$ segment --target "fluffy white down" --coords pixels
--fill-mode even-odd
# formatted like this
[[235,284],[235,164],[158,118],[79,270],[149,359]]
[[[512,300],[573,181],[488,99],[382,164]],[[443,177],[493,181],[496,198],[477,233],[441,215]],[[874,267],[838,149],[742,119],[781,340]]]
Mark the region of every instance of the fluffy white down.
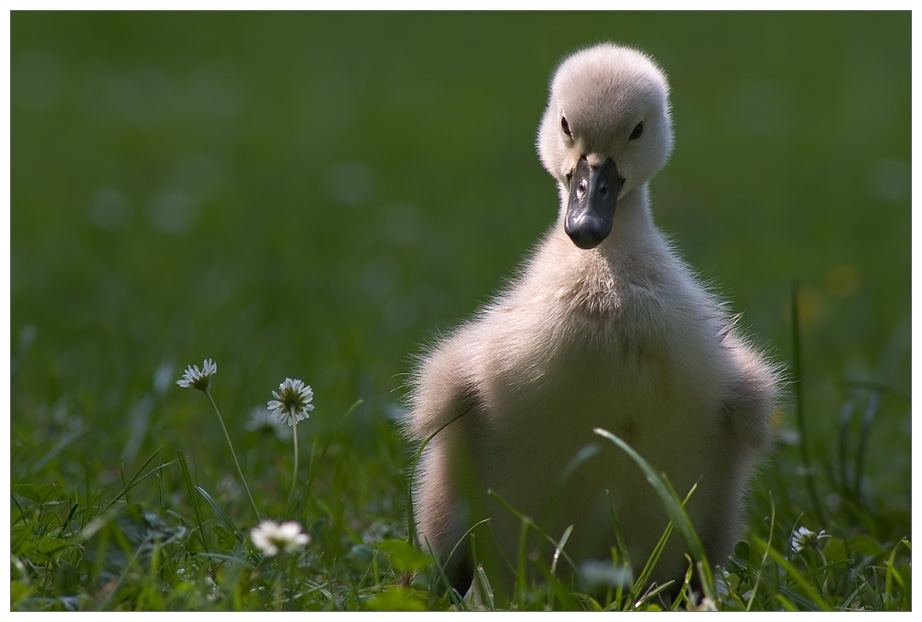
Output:
[[[493,492],[556,538],[574,524],[567,551],[575,560],[608,559],[615,540],[607,494],[612,498],[637,573],[660,537],[668,520],[650,486],[624,452],[592,433],[598,426],[617,434],[667,476],[681,496],[698,483],[688,509],[713,563],[723,562],[736,541],[745,483],[757,454],[769,443],[769,426],[779,371],[739,334],[724,306],[699,283],[654,225],[648,207],[647,182],[666,162],[673,145],[667,86],[663,72],[643,53],[613,45],[600,45],[571,55],[557,70],[537,140],[541,162],[560,185],[561,215],[510,287],[471,320],[435,346],[420,362],[413,381],[407,430],[419,442],[445,426],[426,446],[414,483],[414,514],[420,538],[445,557],[473,523],[488,516],[494,537],[479,537],[479,556],[495,584],[508,575],[489,547],[515,561],[519,544],[520,521],[486,492]],[[563,231],[568,197],[567,177],[581,156],[593,162],[611,156],[623,180],[610,235],[591,251],[578,248]],[[686,567],[681,539],[674,535],[654,575],[660,581],[681,577]],[[463,560],[469,547],[463,543],[448,568],[462,591],[470,578]],[[550,550],[534,537],[529,543],[544,564],[550,565]],[[574,470],[566,466],[590,444],[598,448]],[[644,125],[641,139],[627,139],[640,120]],[[564,116],[571,136],[560,128]]]

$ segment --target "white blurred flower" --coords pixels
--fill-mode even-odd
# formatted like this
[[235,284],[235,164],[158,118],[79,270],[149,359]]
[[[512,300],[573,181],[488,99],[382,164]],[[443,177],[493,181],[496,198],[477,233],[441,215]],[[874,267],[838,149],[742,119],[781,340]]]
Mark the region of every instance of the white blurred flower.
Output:
[[281,440],[288,440],[292,435],[291,428],[277,418],[272,413],[261,407],[251,409],[249,421],[244,425],[247,430],[268,434],[272,434]]
[[272,520],[264,520],[256,527],[251,530],[250,535],[253,544],[263,553],[268,556],[274,556],[282,551],[290,553],[302,548],[310,542],[310,536],[301,532],[301,526],[298,522],[290,521],[279,524]]
[[712,599],[708,597],[704,597],[693,609],[696,611],[703,611],[714,612],[719,611],[717,607],[716,602]]
[[794,552],[798,552],[806,548],[816,548],[821,540],[832,537],[821,530],[818,534],[801,525],[792,536],[792,547]]
[[310,386],[306,386],[301,380],[297,379],[286,378],[279,386],[279,391],[273,391],[274,400],[270,400],[267,405],[271,414],[279,418],[283,423],[287,421],[289,426],[293,426],[298,422],[309,417],[309,412],[315,407],[310,403],[313,397],[313,392]]
[[185,371],[183,377],[177,381],[178,385],[184,388],[193,388],[204,391],[208,388],[210,377],[216,373],[216,363],[210,359],[205,359],[203,363],[203,369],[199,370],[198,366],[193,365],[189,365]]

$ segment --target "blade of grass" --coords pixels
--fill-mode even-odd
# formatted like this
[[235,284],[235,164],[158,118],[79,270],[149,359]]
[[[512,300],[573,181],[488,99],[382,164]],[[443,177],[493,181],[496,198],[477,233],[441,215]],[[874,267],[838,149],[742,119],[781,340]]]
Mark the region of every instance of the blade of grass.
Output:
[[791,310],[793,353],[793,376],[792,380],[800,439],[801,459],[806,479],[809,496],[819,523],[824,525],[826,521],[816,490],[809,454],[805,412],[803,402],[803,389],[804,381],[802,363],[799,321],[798,288],[798,282],[796,279],[792,284]]
[[887,385],[877,382],[861,380],[842,380],[832,382],[833,386],[856,388],[861,388],[876,391],[886,395],[890,395],[908,404],[911,404],[911,395]]
[[850,399],[843,405],[839,420],[839,475],[838,477],[841,494],[844,496],[848,494],[848,481],[847,460],[848,448],[849,426],[851,422],[854,409],[854,404]]
[[[637,601],[640,599],[640,593],[646,585],[657,563],[674,528],[673,522],[669,521],[661,537],[646,563],[632,590],[632,600]],[[682,503],[683,507],[691,497],[697,487],[696,483],[686,496]],[[684,585],[687,585],[687,580]]]
[[804,611],[818,611],[820,608],[809,598],[795,591],[786,585],[779,585],[778,590],[779,593],[775,595],[776,597],[783,596],[787,602],[793,606],[796,604],[797,610]]
[[868,406],[862,419],[861,432],[857,451],[856,462],[853,485],[854,497],[857,503],[861,504],[861,481],[863,470],[864,459],[871,427],[876,415],[879,403],[880,395],[878,391],[873,391],[869,397]]
[[[631,569],[631,561],[619,515],[610,491],[606,491],[606,496],[608,500],[610,517],[612,521],[613,530],[615,535],[615,548],[618,558],[616,561],[625,563]],[[629,578],[633,581],[633,575]]]
[[498,502],[524,524],[527,523],[528,529],[533,529],[555,548],[560,550],[562,556],[572,569],[578,573],[578,569],[575,563],[563,549],[557,541],[534,523],[529,517],[523,515],[504,500],[494,490],[488,490],[487,494]]
[[463,600],[452,586],[450,581],[448,578],[443,566],[439,561],[438,557],[426,538],[425,542],[430,554],[435,562],[436,569],[447,590],[450,599],[453,605],[463,610],[465,607]]
[[570,459],[560,472],[551,487],[547,500],[542,524],[547,524],[551,514],[558,505],[559,497],[565,486],[567,481],[579,467],[592,457],[599,453],[600,449],[596,443],[589,443],[578,450],[576,454]]
[[207,558],[240,565],[248,568],[254,569],[258,567],[252,563],[246,558],[237,557],[232,555],[215,553],[203,553],[199,556]]
[[57,538],[63,538],[67,537],[65,534],[65,529],[71,528],[72,522],[73,519],[79,506],[79,503],[74,503],[71,508],[66,519],[62,523],[59,530]]
[[[673,585],[675,581],[669,581],[660,585],[654,586],[637,601],[633,602],[632,606],[635,611],[642,606],[651,601],[656,597],[670,589]],[[680,592],[680,596],[683,595],[689,580],[690,580],[690,574],[687,574],[687,578],[683,586],[682,592]],[[677,597],[674,602],[675,610],[677,610],[678,603],[681,603],[681,598]]]
[[[688,603],[689,591],[691,582],[693,575],[694,564],[690,562],[686,571],[682,585],[679,592],[673,600],[670,607],[670,611],[678,611],[683,602]],[[687,555],[686,558],[691,562]]]
[[782,594],[776,594],[775,597],[782,605],[787,611],[794,612],[799,610]]
[[515,573],[516,577],[516,598],[519,603],[525,603],[526,599],[527,581],[527,543],[530,520],[522,520],[520,526],[520,530]]
[[548,607],[553,608],[553,596],[555,592],[556,583],[560,583],[556,579],[556,568],[561,554],[575,526],[571,525],[566,528],[559,541],[554,553],[549,571],[548,600]]
[[651,553],[645,565],[637,579],[633,584],[631,595],[632,602],[640,601],[642,592],[646,587],[653,570],[657,563],[674,528],[672,521],[669,521],[663,533],[654,549]]
[[756,574],[756,577],[751,590],[750,597],[746,605],[746,611],[751,611],[759,586],[762,577],[762,573],[768,558],[768,547],[771,547],[772,538],[774,534],[776,517],[774,499],[769,491],[769,498],[771,514],[769,533],[769,538],[766,550],[763,552],[759,568]]
[[36,473],[52,460],[64,449],[90,429],[87,427],[82,427],[69,433],[63,438],[49,451],[36,462],[32,466],[29,470],[30,473]]
[[155,472],[173,464],[175,461],[159,465],[159,466],[142,476],[141,474],[148,465],[159,455],[161,450],[158,448],[142,465],[131,479],[125,484],[123,488],[102,510],[97,513],[97,516],[104,513],[108,510],[132,489],[136,485],[141,481]]
[[445,559],[445,563],[447,564],[459,546],[463,543],[465,539],[468,535],[472,535],[475,528],[482,524],[489,522],[492,519],[486,518],[479,521],[470,527],[458,540],[450,551],[448,555]]
[[110,608],[109,604],[118,592],[121,586],[124,582],[129,572],[133,571],[140,576],[143,572],[138,562],[138,558],[147,543],[147,539],[136,547],[133,551],[120,529],[116,528],[114,534],[115,538],[125,553],[127,561],[114,584],[110,588],[105,597],[98,606],[97,611],[105,611]]
[[475,569],[476,583],[472,587],[480,597],[489,611],[496,611],[495,603],[494,592],[485,571],[480,564],[477,556],[476,537],[476,533],[471,533],[470,538],[470,545],[473,563],[473,568]]
[[[559,604],[556,610],[563,611],[575,611],[581,609],[580,604],[577,598],[578,594],[573,593],[562,581],[555,577],[551,576],[547,576],[549,587],[549,592],[556,597]],[[555,610],[553,601],[548,601],[548,611]]]
[[415,475],[422,453],[427,445],[443,430],[469,412],[472,409],[469,407],[441,426],[425,439],[416,452],[411,469],[407,487],[408,527],[408,541],[411,545],[416,537],[416,530],[413,505],[413,483]]
[[244,542],[244,537],[232,520],[224,511],[208,492],[200,486],[195,485],[195,489],[199,492],[212,507],[225,523],[234,533],[237,537],[239,542]]
[[9,495],[16,506],[18,510],[19,514],[12,522],[11,527],[15,527],[20,520],[25,520],[25,511],[19,503],[14,494]]
[[657,474],[650,464],[622,439],[608,431],[601,428],[595,428],[595,433],[611,441],[627,454],[639,466],[659,498],[669,518],[682,536],[694,560],[701,563],[699,576],[704,595],[716,602],[717,598],[715,591],[713,577],[702,543],[691,522],[684,508],[684,504],[673,489],[666,478]]
[[565,546],[575,526],[571,525],[566,528],[559,541],[555,549],[550,570],[550,575],[555,576],[557,564]]
[[884,594],[883,599],[887,611],[891,610],[890,604],[893,599],[892,595],[894,581],[899,585],[904,594],[906,591],[906,585],[904,580],[900,573],[894,566],[897,550],[907,541],[903,540],[894,547],[888,559],[886,566],[886,574]]
[[190,502],[195,516],[202,542],[203,548],[206,554],[209,553],[209,550],[205,536],[204,529],[204,524],[194,491],[194,486],[192,482],[191,477],[184,455],[181,450],[177,450],[178,458],[180,462],[184,479],[189,495]]
[[[351,405],[349,409],[345,412],[336,428],[324,446],[316,463],[322,464],[327,453],[332,443],[337,437],[345,422],[349,416],[353,413],[356,408],[362,404],[364,400],[359,399]],[[312,447],[309,469],[308,481],[305,490],[305,499],[309,500],[312,486],[315,476],[315,467],[314,452]]]
[[[804,592],[804,595],[808,598],[819,608],[824,611],[832,611],[832,609],[798,569],[785,559],[783,555],[759,537],[755,536],[753,540],[759,549],[763,552],[767,552],[777,564],[783,568],[787,573]],[[784,586],[779,586],[779,588],[784,588]]]

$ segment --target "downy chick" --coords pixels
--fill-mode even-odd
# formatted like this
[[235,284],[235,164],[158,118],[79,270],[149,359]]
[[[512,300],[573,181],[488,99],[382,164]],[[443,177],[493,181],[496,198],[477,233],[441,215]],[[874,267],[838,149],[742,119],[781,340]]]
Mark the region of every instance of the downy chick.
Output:
[[[472,548],[461,539],[476,522],[489,518],[488,525],[477,526],[477,559],[495,585],[510,584],[520,545],[521,521],[496,498],[530,518],[555,539],[573,524],[565,550],[573,560],[609,559],[616,539],[611,507],[616,511],[636,577],[669,522],[658,498],[630,457],[592,432],[601,427],[621,437],[669,479],[681,497],[698,484],[686,508],[712,563],[724,562],[736,542],[746,481],[756,458],[771,440],[769,424],[779,380],[779,370],[740,334],[725,306],[699,282],[652,221],[647,185],[669,158],[673,143],[666,77],[650,58],[633,49],[605,43],[576,53],[561,63],[551,83],[550,98],[539,129],[537,147],[541,162],[557,183],[560,195],[559,217],[508,289],[424,356],[414,375],[407,426],[410,436],[421,443],[442,428],[425,446],[414,483],[413,508],[420,541],[441,556],[454,586],[463,593],[472,584]],[[681,578],[687,567],[682,539],[674,533],[652,577],[658,582]],[[533,532],[527,546],[530,560],[549,567],[553,549]]]

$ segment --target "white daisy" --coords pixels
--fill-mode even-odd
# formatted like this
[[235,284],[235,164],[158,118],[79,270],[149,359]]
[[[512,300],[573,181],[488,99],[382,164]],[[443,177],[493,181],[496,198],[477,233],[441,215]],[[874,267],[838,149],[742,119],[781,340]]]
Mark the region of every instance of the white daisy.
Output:
[[794,552],[798,552],[804,549],[811,548],[817,548],[821,540],[826,539],[831,537],[822,529],[817,533],[813,532],[804,526],[800,526],[792,537],[792,547]]
[[292,437],[292,433],[291,428],[277,418],[272,413],[261,407],[257,407],[250,410],[250,417],[245,426],[246,430],[257,432],[261,434],[271,434],[282,440],[286,440]]
[[310,536],[301,532],[301,526],[298,522],[290,521],[279,524],[272,520],[264,520],[256,527],[251,530],[250,535],[253,544],[263,553],[268,556],[275,556],[281,551],[290,553],[302,548],[310,542]]
[[210,359],[205,359],[203,363],[203,369],[199,370],[198,366],[193,365],[189,365],[185,371],[183,377],[177,381],[178,385],[184,388],[193,388],[204,391],[208,388],[210,377],[216,373],[216,363]]
[[315,407],[310,403],[313,397],[313,392],[310,386],[306,386],[301,380],[297,379],[286,378],[279,386],[279,391],[273,391],[274,400],[270,400],[267,404],[271,413],[283,422],[287,422],[289,426],[293,426],[298,422],[309,417],[309,412]]

